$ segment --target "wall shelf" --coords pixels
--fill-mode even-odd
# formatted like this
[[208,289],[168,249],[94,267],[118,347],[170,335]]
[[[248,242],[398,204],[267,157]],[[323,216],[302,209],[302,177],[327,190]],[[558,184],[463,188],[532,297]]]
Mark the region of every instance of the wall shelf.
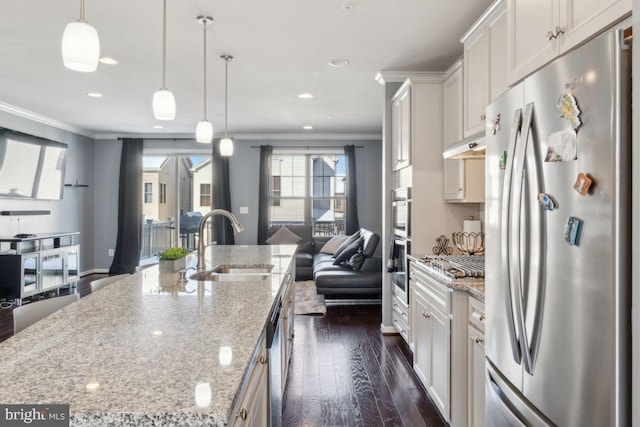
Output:
[[12,210],[10,211],[0,211],[0,215],[3,216],[13,216],[34,215],[48,215],[52,212],[49,210]]

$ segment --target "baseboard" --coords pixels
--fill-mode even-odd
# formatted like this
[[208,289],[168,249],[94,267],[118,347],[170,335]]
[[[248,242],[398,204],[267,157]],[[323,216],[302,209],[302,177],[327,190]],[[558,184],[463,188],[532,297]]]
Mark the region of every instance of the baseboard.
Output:
[[381,299],[327,299],[325,296],[325,302],[327,306],[355,305],[381,305],[382,301]]
[[84,271],[80,273],[80,277],[82,277],[93,274],[107,274],[109,273],[109,269],[105,269],[103,268],[101,269],[95,269]]
[[382,324],[380,328],[383,335],[395,335],[400,334],[394,326],[386,326]]

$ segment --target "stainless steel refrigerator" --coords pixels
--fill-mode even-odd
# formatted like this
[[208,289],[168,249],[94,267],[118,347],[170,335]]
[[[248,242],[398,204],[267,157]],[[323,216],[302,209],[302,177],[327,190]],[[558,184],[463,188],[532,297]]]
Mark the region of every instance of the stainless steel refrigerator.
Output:
[[487,426],[537,425],[580,426],[621,426],[630,424],[630,345],[631,119],[631,42],[622,30],[612,29],[541,69],[504,94],[487,108],[486,203],[486,404]]

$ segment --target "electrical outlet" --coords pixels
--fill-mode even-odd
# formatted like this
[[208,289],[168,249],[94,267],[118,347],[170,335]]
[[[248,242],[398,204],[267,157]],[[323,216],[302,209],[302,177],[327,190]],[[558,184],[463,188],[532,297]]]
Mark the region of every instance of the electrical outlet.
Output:
[[108,255],[109,257],[113,257],[114,255],[114,249],[108,249]]

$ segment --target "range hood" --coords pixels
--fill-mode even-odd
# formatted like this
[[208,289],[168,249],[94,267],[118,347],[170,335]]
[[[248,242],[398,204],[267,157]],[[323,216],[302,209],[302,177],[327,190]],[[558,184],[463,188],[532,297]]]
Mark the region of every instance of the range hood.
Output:
[[444,151],[443,156],[446,159],[458,159],[481,158],[485,158],[485,153],[486,145],[484,132],[479,132],[452,145]]

